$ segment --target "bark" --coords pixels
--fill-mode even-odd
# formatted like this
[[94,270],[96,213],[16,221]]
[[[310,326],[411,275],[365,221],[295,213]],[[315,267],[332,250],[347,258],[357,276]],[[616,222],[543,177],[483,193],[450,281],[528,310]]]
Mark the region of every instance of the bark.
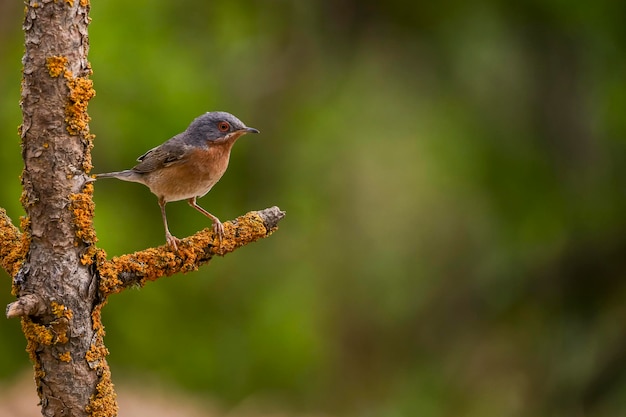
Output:
[[[35,366],[35,379],[44,416],[87,415],[87,406],[99,383],[108,378],[109,370],[104,357],[101,330],[92,323],[91,312],[96,300],[97,286],[93,269],[81,262],[82,255],[94,242],[93,236],[78,236],[83,225],[79,225],[73,208],[76,194],[88,193],[90,189],[82,190],[85,183],[85,172],[90,169],[89,151],[92,138],[89,132],[86,106],[93,93],[87,56],[88,46],[87,30],[89,5],[82,1],[46,2],[31,1],[27,6],[23,28],[25,33],[25,53],[23,61],[22,98],[21,102],[23,121],[21,128],[22,150],[25,166],[22,176],[22,201],[28,220],[23,231],[29,238],[26,258],[14,280],[14,290],[20,301],[8,308],[8,314],[21,313],[23,330],[27,339],[27,349]],[[100,354],[91,362],[84,359],[95,348]]]
[[105,252],[96,247],[96,234],[93,228],[94,205],[92,199],[93,186],[88,177],[91,166],[90,152],[93,138],[88,127],[87,103],[95,95],[90,78],[91,70],[87,57],[88,47],[89,2],[85,0],[46,1],[30,0],[26,5],[24,22],[25,46],[21,106],[24,120],[20,130],[24,163],[22,203],[26,212],[21,222],[21,232],[14,226],[4,210],[0,208],[0,264],[13,278],[13,292],[18,299],[7,307],[7,317],[21,317],[23,331],[27,340],[27,350],[34,365],[36,385],[43,416],[116,416],[117,407],[103,340],[104,332],[100,316],[108,295],[159,277],[196,269],[216,255],[223,255],[271,233],[284,215],[277,207],[258,212],[252,212],[225,224],[226,234],[222,243],[218,245],[212,231],[204,230],[184,240],[177,252],[161,247],[107,260]]

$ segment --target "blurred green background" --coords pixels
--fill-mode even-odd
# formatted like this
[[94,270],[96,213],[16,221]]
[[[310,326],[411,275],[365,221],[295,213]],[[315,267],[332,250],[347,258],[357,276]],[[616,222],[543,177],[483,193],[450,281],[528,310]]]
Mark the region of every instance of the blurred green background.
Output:
[[[624,416],[626,387],[626,2],[617,1],[443,1],[425,4],[394,0],[289,1],[285,0],[92,1],[90,58],[97,95],[91,102],[94,173],[129,168],[137,156],[186,128],[191,119],[208,110],[228,110],[263,133],[238,141],[227,174],[200,203],[223,220],[276,204],[288,212],[278,232],[268,239],[242,249],[191,274],[169,278],[111,298],[104,315],[114,381],[158,378],[233,407],[250,397],[266,398],[296,412],[314,411],[343,416]],[[22,3],[0,0],[0,203],[16,221],[24,213],[20,205],[19,90],[22,49]],[[111,257],[165,242],[156,198],[142,185],[110,180],[95,183],[96,225],[100,245]],[[0,380],[8,381],[29,365],[18,321],[0,320]],[[207,220],[183,203],[168,204],[169,228],[180,238],[209,225]],[[0,304],[10,303],[10,278],[1,272]]]

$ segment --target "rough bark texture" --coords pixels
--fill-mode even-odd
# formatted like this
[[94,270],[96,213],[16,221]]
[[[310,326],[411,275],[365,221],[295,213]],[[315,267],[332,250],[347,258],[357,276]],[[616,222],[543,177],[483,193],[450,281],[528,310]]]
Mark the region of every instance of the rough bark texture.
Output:
[[226,236],[220,245],[211,231],[205,230],[183,241],[178,251],[172,252],[166,246],[108,260],[104,251],[95,247],[96,236],[93,226],[94,205],[92,199],[93,186],[88,177],[91,166],[90,152],[93,138],[88,127],[87,103],[95,95],[90,78],[91,68],[87,60],[88,44],[89,3],[85,0],[29,0],[26,6],[24,25],[26,50],[23,60],[22,101],[23,123],[21,127],[22,151],[25,166],[22,177],[23,192],[22,203],[27,214],[21,221],[21,232],[14,226],[4,210],[0,208],[0,264],[13,278],[13,292],[18,299],[7,307],[7,317],[21,317],[23,330],[27,340],[27,349],[34,364],[36,384],[43,416],[116,416],[117,406],[106,358],[108,353],[103,341],[104,333],[100,313],[109,295],[163,276],[196,269],[215,255],[223,255],[271,233],[285,214],[275,207],[258,212],[252,212],[225,224]]
[[44,416],[87,415],[88,405],[100,381],[109,372],[103,354],[92,362],[85,359],[94,348],[105,349],[91,316],[97,294],[97,285],[93,268],[80,262],[82,255],[94,242],[78,234],[83,225],[77,224],[73,205],[85,182],[85,172],[90,169],[89,149],[91,145],[86,108],[93,91],[90,79],[91,70],[87,60],[88,44],[87,32],[89,4],[83,1],[45,1],[31,0],[26,7],[24,24],[25,40],[25,54],[23,60],[22,101],[23,123],[21,127],[22,149],[25,167],[22,177],[23,192],[22,200],[28,219],[24,232],[31,238],[27,256],[14,280],[14,288],[20,300],[18,304],[22,314],[22,326],[28,342],[27,349],[34,363],[36,384]]

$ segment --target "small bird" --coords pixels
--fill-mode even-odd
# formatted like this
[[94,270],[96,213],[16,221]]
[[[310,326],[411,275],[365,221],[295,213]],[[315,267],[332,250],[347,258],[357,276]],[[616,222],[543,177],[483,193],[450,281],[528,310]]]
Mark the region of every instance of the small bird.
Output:
[[247,133],[260,133],[257,129],[248,127],[236,117],[226,112],[217,111],[205,113],[193,120],[186,130],[147,152],[138,158],[139,163],[131,169],[115,172],[97,174],[95,178],[105,178],[110,177],[122,180],[144,184],[157,196],[165,229],[166,242],[176,250],[179,239],[170,234],[166,216],[165,206],[167,202],[185,200],[194,208],[212,220],[212,229],[221,242],[225,230],[219,219],[197,204],[196,199],[208,193],[224,174],[228,166],[231,149],[238,138]]

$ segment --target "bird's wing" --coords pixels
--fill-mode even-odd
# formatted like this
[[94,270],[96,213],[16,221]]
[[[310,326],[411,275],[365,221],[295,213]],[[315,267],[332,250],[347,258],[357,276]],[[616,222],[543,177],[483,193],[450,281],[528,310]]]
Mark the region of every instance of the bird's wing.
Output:
[[139,162],[132,170],[139,173],[146,173],[154,171],[158,169],[177,164],[185,161],[191,149],[191,147],[178,139],[178,137],[174,137],[161,145],[148,151],[137,159]]

